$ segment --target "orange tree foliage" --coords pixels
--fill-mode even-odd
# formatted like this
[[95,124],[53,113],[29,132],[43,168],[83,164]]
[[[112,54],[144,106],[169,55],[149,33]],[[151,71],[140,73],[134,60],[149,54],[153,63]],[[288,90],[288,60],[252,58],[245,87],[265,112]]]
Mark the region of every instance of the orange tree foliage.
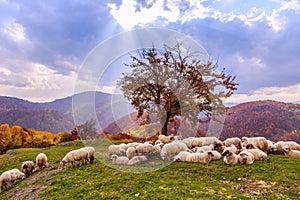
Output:
[[39,148],[51,146],[61,142],[71,141],[72,140],[71,135],[70,133],[64,132],[57,134],[45,131],[39,131],[31,129],[26,129],[20,126],[13,126],[11,129],[8,124],[4,124],[0,126],[0,152],[1,154],[5,153],[8,149],[23,148],[27,148],[31,147],[35,148]]

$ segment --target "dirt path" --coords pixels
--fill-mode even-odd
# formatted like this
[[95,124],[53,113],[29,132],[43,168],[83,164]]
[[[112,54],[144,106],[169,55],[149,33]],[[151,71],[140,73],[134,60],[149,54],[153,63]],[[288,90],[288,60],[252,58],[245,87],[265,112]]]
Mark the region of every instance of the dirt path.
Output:
[[48,179],[52,175],[57,173],[61,171],[61,169],[56,168],[52,168],[48,171],[44,170],[40,172],[37,172],[26,178],[26,182],[24,184],[20,183],[16,185],[17,186],[13,188],[8,191],[6,195],[6,198],[10,200],[11,199],[17,200],[19,199],[34,200],[39,199],[39,194],[48,186],[42,185],[36,182],[41,179]]

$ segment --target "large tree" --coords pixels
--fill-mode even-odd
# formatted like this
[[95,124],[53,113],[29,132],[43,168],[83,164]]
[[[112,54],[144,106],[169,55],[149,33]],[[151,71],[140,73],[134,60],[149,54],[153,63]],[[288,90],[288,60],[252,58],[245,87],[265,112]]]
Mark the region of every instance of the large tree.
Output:
[[200,59],[201,57],[200,53],[194,52],[186,49],[179,43],[174,47],[165,46],[163,49],[151,48],[139,50],[134,54],[130,55],[131,59],[130,63],[124,64],[131,68],[130,72],[124,73],[120,80],[118,81],[118,85],[126,98],[130,101],[131,105],[138,110],[138,118],[142,116],[145,111],[152,113],[157,113],[160,119],[162,127],[162,134],[167,135],[167,130],[168,122],[172,121],[175,116],[180,116],[186,120],[193,122],[199,122],[199,113],[205,113],[206,116],[211,117],[213,112],[219,113],[224,112],[223,99],[232,95],[234,90],[236,90],[238,85],[235,81],[235,76],[225,74],[225,70],[218,71],[217,63],[213,63],[212,61],[204,62]]

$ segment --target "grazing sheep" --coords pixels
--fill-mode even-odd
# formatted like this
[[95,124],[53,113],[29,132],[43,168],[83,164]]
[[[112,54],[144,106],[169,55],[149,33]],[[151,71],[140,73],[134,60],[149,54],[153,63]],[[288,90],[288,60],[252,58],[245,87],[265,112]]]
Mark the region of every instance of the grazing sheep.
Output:
[[36,164],[39,168],[41,171],[44,167],[45,169],[47,165],[47,159],[48,161],[46,154],[42,153],[39,153],[36,157],[35,164],[36,162]]
[[76,149],[78,150],[74,150],[67,153],[63,159],[62,159],[60,163],[60,167],[63,168],[67,163],[71,163],[72,165],[73,166],[74,166],[76,161],[82,161],[82,163],[86,160],[88,160],[89,156],[89,152],[87,150],[83,149]]
[[266,138],[264,137],[242,137],[242,146],[245,146],[249,144],[253,144],[256,147],[260,149],[265,152],[268,152],[268,143]]
[[144,163],[147,161],[147,157],[145,156],[135,156],[128,161],[128,165],[133,166],[131,165],[136,165]]
[[229,150],[227,150],[221,155],[224,155],[223,162],[224,160],[224,164],[233,165],[238,164],[238,155],[237,155],[233,152]]
[[286,146],[282,147],[285,157],[286,156],[288,156],[300,158],[300,151],[298,150],[293,150],[288,147],[289,146]]
[[21,170],[26,176],[27,178],[31,173],[32,175],[32,173],[34,169],[34,162],[32,161],[24,161],[21,166]]
[[126,155],[129,159],[130,158],[134,157],[137,153],[136,148],[134,147],[128,147],[126,151]]
[[243,151],[239,153],[238,156],[238,160],[240,164],[252,164],[255,160],[254,155],[251,153],[247,151]]
[[163,143],[165,144],[170,143],[173,139],[174,141],[174,135],[172,134],[167,136],[163,135],[159,135],[158,137],[158,141],[159,140]]
[[261,150],[257,148],[253,149],[248,149],[241,151],[241,153],[247,151],[245,152],[249,152],[253,154],[255,160],[265,161],[268,160],[268,155],[264,152]]
[[7,190],[8,189],[7,186],[9,184],[13,185],[14,181],[21,179],[21,180],[25,178],[27,176],[24,173],[17,169],[12,169],[7,171],[6,171],[1,174],[0,179],[0,191],[1,193],[4,188]]
[[[126,152],[125,148],[122,144],[121,146],[119,145],[111,145],[108,147],[109,155],[117,154],[115,155],[124,155]],[[126,147],[127,149],[127,146]]]
[[222,153],[223,155],[226,150],[230,150],[232,152],[236,154],[238,150],[236,146],[234,144],[230,144],[232,145],[225,147]]
[[188,148],[185,143],[184,143],[177,141],[173,141],[173,142],[166,144],[165,144],[161,150],[160,154],[163,161],[164,160],[170,160],[172,156],[177,154],[182,151],[186,151]]
[[90,146],[87,146],[80,149],[84,149],[88,151],[89,153],[89,160],[90,164],[93,164],[95,151],[94,147]]
[[214,145],[212,144],[203,146],[199,147],[196,147],[192,149],[193,152],[198,153],[210,151],[214,150]]
[[127,165],[129,161],[129,160],[130,159],[125,156],[119,156],[115,154],[114,153],[111,157],[112,161],[113,164],[122,165]]
[[232,145],[232,144],[234,145],[239,149],[243,148],[242,147],[242,142],[240,138],[236,137],[231,137],[233,138],[228,138],[223,141],[223,145],[227,147]]
[[279,154],[284,154],[283,149],[284,145],[285,146],[289,147],[291,150],[299,150],[300,152],[300,145],[297,143],[293,141],[280,141],[274,144],[274,145],[276,148],[276,152]]

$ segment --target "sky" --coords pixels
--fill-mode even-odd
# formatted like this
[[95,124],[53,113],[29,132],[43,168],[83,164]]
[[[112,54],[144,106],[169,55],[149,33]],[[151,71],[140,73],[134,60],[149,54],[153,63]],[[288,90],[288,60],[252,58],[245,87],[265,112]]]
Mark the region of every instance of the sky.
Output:
[[[296,0],[288,0],[284,1],[276,0],[185,0],[113,0],[109,1],[97,0],[38,0],[34,1],[0,0],[0,95],[16,97],[36,102],[46,102],[73,95],[75,83],[83,62],[92,50],[98,45],[118,34],[135,29],[153,27],[170,29],[188,36],[204,47],[214,61],[218,62],[219,67],[225,68],[228,73],[237,76],[238,90],[226,101],[230,103],[239,103],[257,100],[272,100],[288,102],[300,102],[300,2]],[[122,71],[117,67],[107,67],[106,75],[99,83],[98,89],[104,92],[111,92],[116,80]],[[115,60],[114,65],[120,65],[121,61]]]

